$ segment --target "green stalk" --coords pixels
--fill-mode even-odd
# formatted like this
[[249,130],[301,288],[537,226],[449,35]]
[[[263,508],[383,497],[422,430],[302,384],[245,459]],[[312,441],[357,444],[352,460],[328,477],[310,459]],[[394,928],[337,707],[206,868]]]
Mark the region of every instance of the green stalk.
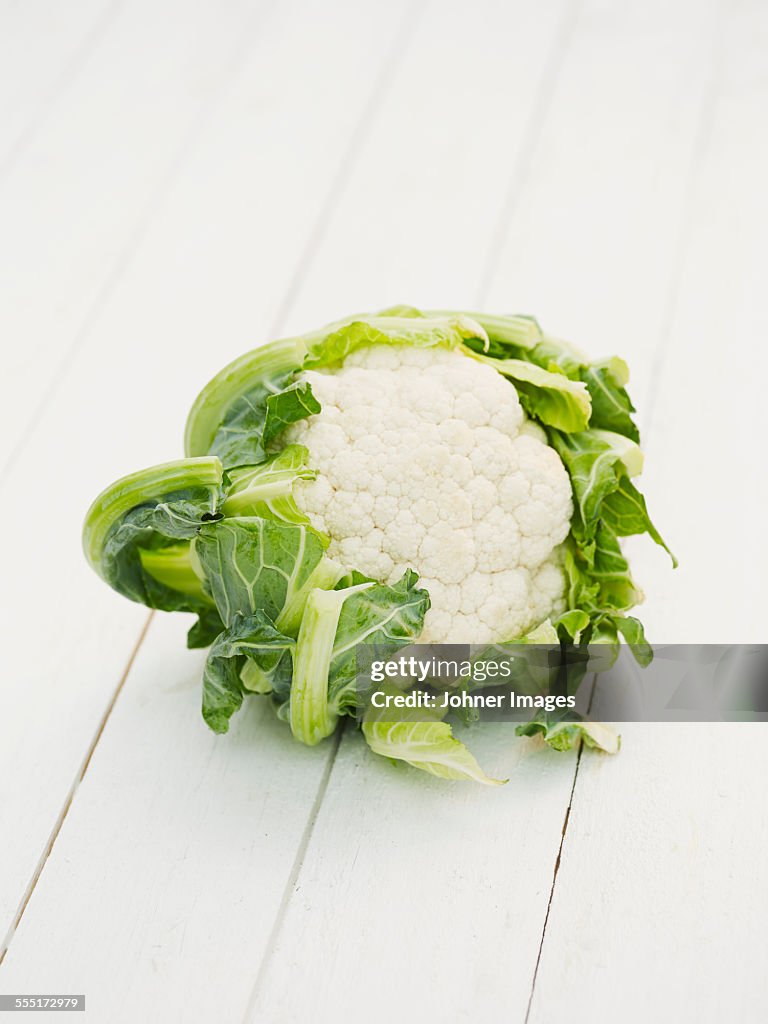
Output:
[[198,487],[203,488],[218,489],[222,483],[223,471],[219,459],[213,455],[199,458],[182,459],[148,468],[119,479],[99,494],[88,510],[83,529],[83,548],[87,559],[96,572],[104,578],[102,559],[103,548],[111,528],[135,507],[161,498],[172,493]]
[[139,556],[143,569],[159,582],[173,590],[198,598],[213,606],[214,602],[203,588],[202,582],[195,570],[192,555],[191,546],[188,542],[154,550],[139,549]]
[[333,732],[338,721],[338,715],[328,702],[329,675],[338,623],[344,601],[352,594],[376,585],[372,583],[365,583],[339,591],[314,589],[307,599],[297,641],[290,701],[290,725],[294,738],[308,745],[315,745]]
[[244,688],[250,692],[261,694],[269,694],[272,690],[272,685],[266,673],[260,668],[256,662],[247,658],[240,672],[240,679]]
[[281,632],[294,637],[302,624],[308,599],[314,590],[330,591],[344,575],[345,570],[341,565],[324,555],[304,584],[289,596],[275,623],[276,628]]

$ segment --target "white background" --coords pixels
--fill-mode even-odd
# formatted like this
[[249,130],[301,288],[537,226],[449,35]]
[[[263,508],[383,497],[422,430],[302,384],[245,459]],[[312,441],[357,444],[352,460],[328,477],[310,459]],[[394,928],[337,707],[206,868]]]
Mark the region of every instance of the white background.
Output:
[[152,616],[109,591],[86,566],[78,546],[82,517],[92,496],[117,475],[180,455],[184,414],[200,386],[229,359],[269,337],[314,326],[352,311],[398,303],[526,312],[597,357],[618,352],[629,360],[647,455],[643,483],[653,515],[682,562],[676,572],[647,538],[629,546],[647,600],[641,614],[655,641],[762,641],[768,557],[766,459],[768,152],[768,5],[762,0],[386,0],[14,0],[0,0],[0,299],[2,486],[0,770],[0,992],[86,992],[89,1019],[100,1022],[507,1021],[764,1021],[767,996],[768,746],[763,726],[628,725],[618,757],[555,753],[501,725],[477,730],[471,744],[488,771],[511,779],[501,790],[440,781],[370,756],[354,728],[316,749],[303,749],[255,698],[226,738],[209,734],[198,713],[202,653],[184,650],[185,617]]

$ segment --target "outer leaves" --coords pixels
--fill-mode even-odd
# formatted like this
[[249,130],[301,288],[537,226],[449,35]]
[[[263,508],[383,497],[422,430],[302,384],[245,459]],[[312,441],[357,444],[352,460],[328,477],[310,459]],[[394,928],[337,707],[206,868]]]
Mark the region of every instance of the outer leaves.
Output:
[[86,516],[83,535],[85,553],[94,569],[116,590],[135,601],[166,610],[203,611],[212,603],[197,581],[187,554],[187,545],[178,543],[195,535],[202,523],[218,516],[222,470],[217,458],[208,457],[163,464],[120,479],[99,495]]
[[212,730],[221,734],[229,729],[229,720],[242,704],[244,692],[241,680],[241,672],[246,661],[257,669],[261,677],[271,686],[285,684],[291,674],[291,657],[295,642],[278,631],[262,611],[249,616],[235,615],[229,627],[217,637],[209,653],[203,676],[203,717]]
[[493,779],[484,772],[466,746],[453,737],[450,725],[441,721],[384,721],[377,718],[370,718],[363,722],[362,729],[368,745],[376,753],[389,758],[405,761],[414,767],[441,778],[475,781],[487,785],[501,785],[505,780]]
[[309,383],[292,383],[295,374],[291,372],[278,372],[259,381],[232,403],[211,444],[210,451],[220,458],[225,468],[258,463],[266,458],[269,441],[286,426],[320,410],[320,405],[314,397]]
[[290,425],[322,410],[320,404],[314,396],[309,381],[297,381],[278,393],[268,396],[266,407],[266,418],[264,426],[262,443],[265,447]]
[[487,343],[486,332],[474,321],[461,313],[446,317],[380,316],[358,320],[343,326],[319,340],[310,342],[305,367],[310,368],[327,366],[341,361],[354,350],[365,345],[374,344],[382,345],[405,344],[421,348],[456,348],[468,339],[476,339],[482,346]]
[[223,629],[224,625],[215,607],[212,606],[203,611],[199,612],[198,619],[189,630],[187,636],[187,647],[192,649],[209,647]]
[[293,635],[298,628],[308,594],[315,587],[332,587],[342,574],[342,568],[324,556],[323,543],[317,535],[305,526],[280,523],[257,517],[225,519],[213,526],[204,526],[195,541],[195,550],[208,580],[214,600],[224,623],[231,626],[236,614],[248,615],[261,610],[284,632]]
[[430,606],[428,591],[417,588],[418,574],[408,569],[394,585],[376,584],[370,587],[354,587],[350,596],[344,600],[334,641],[329,680],[329,697],[340,711],[355,707],[356,701],[354,686],[357,664],[357,649],[361,644],[386,645],[389,650],[397,649],[417,639],[422,629],[425,615]]
[[616,490],[610,495],[604,506],[603,517],[605,522],[617,536],[628,536],[647,532],[657,544],[664,548],[671,557],[673,565],[677,566],[677,559],[672,553],[651,521],[648,514],[645,499],[626,476],[621,475]]
[[339,715],[356,705],[357,650],[361,644],[386,644],[389,650],[396,650],[416,639],[421,631],[425,614],[429,607],[429,593],[416,587],[418,576],[408,570],[394,586],[363,582],[343,590],[313,592],[308,599],[298,638],[294,676],[290,699],[290,721],[294,737],[305,743],[314,744],[332,732]]
[[212,601],[204,590],[202,579],[195,571],[192,561],[189,542],[182,542],[165,547],[138,549],[142,569],[156,581],[176,592],[189,595],[208,605]]
[[580,642],[583,633],[589,628],[591,620],[589,614],[582,608],[574,607],[564,613],[557,618],[554,624],[561,641],[576,644]]
[[607,527],[598,526],[597,537],[586,555],[571,537],[565,546],[564,567],[568,584],[567,600],[568,610],[555,622],[562,639],[577,643],[589,639],[589,629],[603,615],[626,611],[641,600],[642,596],[633,583],[628,564],[621,551],[617,539]]
[[628,378],[627,364],[615,357],[600,363],[591,363],[586,355],[568,343],[543,333],[535,319],[521,316],[492,316],[470,313],[487,331],[490,342],[489,354],[500,359],[521,359],[547,370],[564,374],[573,381],[582,382],[587,388],[591,402],[590,426],[620,433],[635,441],[639,441],[639,431],[630,416],[634,409],[625,388]]
[[589,747],[599,749],[607,753],[617,753],[620,747],[620,736],[607,726],[601,723],[580,720],[573,712],[568,716],[544,714],[523,725],[516,728],[516,734],[524,736],[542,735],[546,743],[554,749],[562,751],[571,750],[582,741]]
[[247,515],[268,518],[288,523],[309,525],[309,518],[298,509],[293,494],[293,486],[298,479],[312,480],[317,476],[317,472],[308,468],[308,450],[300,445],[288,445],[278,454],[257,465],[233,470],[228,473],[231,485],[222,509],[225,516],[238,516]]
[[191,455],[210,453],[218,455],[226,468],[256,464],[266,457],[268,445],[286,426],[321,410],[308,383],[294,380],[296,373],[304,367],[328,366],[339,361],[356,348],[368,343],[456,347],[466,340],[477,339],[483,346],[488,341],[481,327],[467,317],[458,314],[447,317],[424,318],[381,316],[362,319],[349,318],[307,335],[269,343],[230,363],[205,387],[196,400],[188,418],[185,436],[186,452]]
[[618,537],[647,532],[658,544],[669,550],[651,521],[643,498],[629,479],[629,474],[640,471],[642,461],[637,446],[624,436],[606,431],[590,430],[568,436],[551,430],[550,438],[570,474],[576,507],[571,533],[565,549],[564,566],[568,583],[568,611],[555,622],[562,639],[575,643],[592,640],[617,644],[620,633],[627,639],[639,664],[647,664],[652,655],[637,620],[627,618],[622,614],[643,599],[633,582],[627,561],[620,546]]
[[591,558],[586,558],[586,571],[591,581],[595,582],[599,585],[598,606],[614,609],[626,609],[638,603],[642,599],[642,595],[633,584],[628,563],[621,549],[617,538],[608,527],[599,523]]
[[591,431],[569,434],[552,431],[550,435],[551,442],[563,461],[569,474],[580,521],[580,531],[585,539],[591,539],[595,532],[603,500],[608,494],[617,489],[619,482],[621,461],[618,451],[602,436],[597,436]]
[[[239,401],[255,391],[257,412],[250,408],[258,429],[257,446],[261,444],[261,436],[266,420],[266,398],[284,389],[296,371],[302,367],[306,352],[306,345],[300,337],[266,344],[240,357],[228,365],[210,381],[196,399],[188,417],[185,434],[185,448],[188,455],[204,455],[218,445],[222,451],[227,447],[226,431],[222,429],[228,419],[235,418],[230,446],[235,450],[226,454],[236,454],[238,436],[242,440],[244,427],[248,419],[248,403],[238,405]],[[227,465],[252,463],[259,459],[236,458]]]
[[669,550],[649,518],[644,500],[628,479],[628,465],[633,471],[639,461],[634,448],[623,436],[604,431],[587,430],[573,435],[550,430],[550,441],[561,457],[570,475],[577,511],[573,532],[578,543],[584,548],[593,541],[602,519],[614,535],[623,536],[647,532],[660,545]]
[[[497,358],[523,358],[545,368],[551,368],[554,352],[550,353],[542,351],[544,336],[538,323],[534,318],[526,315],[491,315],[484,313],[472,312],[467,314],[484,329],[489,339],[489,353]],[[454,314],[448,311],[429,311],[428,316],[449,316]],[[558,345],[557,354],[563,354],[570,347]],[[580,360],[574,356],[568,365],[579,366]]]
[[585,385],[558,372],[550,372],[532,363],[517,359],[497,359],[488,357],[474,356],[513,381],[525,411],[546,425],[568,432],[582,431],[586,429],[590,419],[591,404],[589,394]]
[[604,363],[584,366],[580,367],[580,378],[585,382],[591,396],[592,406],[591,426],[621,434],[639,443],[639,432],[630,415],[635,409],[624,386],[628,379],[628,371],[625,363],[617,357]]
[[[285,427],[321,410],[308,382],[297,377],[304,367],[333,367],[362,344],[462,348],[512,380],[527,413],[545,426],[571,477],[576,509],[563,559],[568,582],[568,611],[527,638],[532,642],[603,643],[608,656],[623,636],[641,663],[652,657],[639,623],[624,613],[642,597],[633,583],[618,538],[643,531],[665,546],[649,517],[643,497],[629,480],[643,465],[626,385],[627,366],[618,358],[594,364],[571,345],[545,334],[531,317],[419,312],[411,307],[397,307],[375,316],[349,318],[305,336],[267,344],[230,364],[201,392],[189,417],[185,442],[189,455],[219,454],[227,471],[228,496],[222,506],[222,466],[217,458],[193,459],[148,470],[118,482],[95,502],[86,520],[85,547],[92,564],[118,591],[154,607],[197,611],[201,618],[189,633],[189,646],[215,644],[206,666],[204,701],[206,720],[221,732],[246,691],[273,692],[298,739],[312,744],[332,730],[339,715],[356,705],[356,652],[365,641],[400,646],[418,637],[430,601],[411,572],[390,589],[336,564],[322,554],[325,540],[312,530],[292,496],[296,479],[313,479],[305,450],[295,445],[271,455]],[[490,781],[444,722],[370,722],[364,726],[372,748],[438,775]],[[562,719],[530,724],[554,746],[568,747],[581,738],[589,745],[611,746],[599,726]],[[297,645],[293,684],[290,650]]]

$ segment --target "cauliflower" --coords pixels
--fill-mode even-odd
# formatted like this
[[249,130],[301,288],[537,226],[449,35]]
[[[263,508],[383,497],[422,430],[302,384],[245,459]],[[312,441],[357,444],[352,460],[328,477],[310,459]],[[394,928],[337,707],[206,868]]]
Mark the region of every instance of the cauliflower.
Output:
[[524,415],[517,393],[497,371],[455,350],[369,345],[356,350],[335,371],[309,371],[304,375],[323,411],[290,427],[284,440],[305,445],[318,478],[298,481],[294,490],[299,507],[306,511],[313,528],[330,536],[329,556],[382,582],[393,583],[409,568],[415,569],[432,600],[419,642],[496,643],[522,635],[543,620],[564,611],[565,580],[559,547],[569,534],[572,508],[570,480],[559,456]]
[[[632,480],[643,468],[624,362],[615,358],[594,364],[568,344],[547,335],[528,317],[435,312],[399,307],[381,314],[349,318],[317,331],[263,345],[226,366],[199,394],[188,417],[184,457],[119,479],[97,497],[87,515],[82,540],[91,565],[116,591],[156,609],[197,613],[187,643],[210,648],[203,671],[203,716],[213,731],[225,732],[247,695],[267,695],[298,741],[314,745],[332,733],[343,715],[357,715],[371,750],[440,776],[493,783],[438,713],[395,719],[358,683],[366,649],[391,653],[416,642],[487,645],[508,642],[553,645],[629,642],[641,664],[650,656],[641,624],[626,613],[641,599],[620,545],[621,537],[645,533],[665,547]],[[542,735],[557,750],[581,742],[616,749],[599,729],[575,718],[552,718],[547,709],[517,732]],[[529,662],[519,649],[510,655],[518,669]]]

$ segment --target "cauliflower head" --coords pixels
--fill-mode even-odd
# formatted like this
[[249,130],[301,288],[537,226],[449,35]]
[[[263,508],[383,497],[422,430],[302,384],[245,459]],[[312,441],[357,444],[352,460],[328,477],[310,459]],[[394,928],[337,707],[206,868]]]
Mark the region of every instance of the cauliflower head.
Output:
[[409,568],[415,569],[432,600],[419,641],[465,643],[498,642],[518,637],[543,620],[564,611],[565,581],[559,548],[569,531],[573,512],[570,479],[557,452],[547,444],[544,432],[525,417],[516,389],[494,369],[454,349],[372,345],[357,349],[336,369],[304,373],[322,411],[290,427],[284,439],[307,447],[317,479],[297,481],[293,493],[315,529],[330,536],[329,556],[384,583],[394,583]]

